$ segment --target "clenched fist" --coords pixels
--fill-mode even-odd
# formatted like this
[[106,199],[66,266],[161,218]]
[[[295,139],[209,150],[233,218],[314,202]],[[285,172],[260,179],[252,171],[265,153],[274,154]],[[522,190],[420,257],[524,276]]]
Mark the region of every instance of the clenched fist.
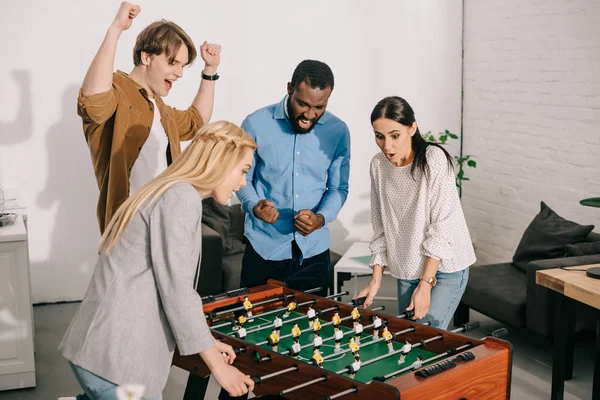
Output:
[[275,223],[279,216],[279,212],[274,206],[274,202],[264,199],[258,201],[257,205],[254,207],[253,212],[256,217],[267,223],[271,224]]
[[137,17],[141,10],[140,6],[131,4],[125,1],[121,3],[121,4],[114,21],[113,24],[123,30],[123,31],[128,29],[131,27],[133,19]]

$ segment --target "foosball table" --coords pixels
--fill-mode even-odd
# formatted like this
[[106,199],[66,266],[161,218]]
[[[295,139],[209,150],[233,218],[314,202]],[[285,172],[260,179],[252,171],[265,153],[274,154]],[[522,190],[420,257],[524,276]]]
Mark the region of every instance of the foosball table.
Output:
[[[477,326],[477,323],[464,325],[452,331],[437,329],[412,321],[409,315],[389,316],[382,313],[383,307],[368,309],[360,308],[360,303],[346,304],[332,300],[343,294],[337,294],[325,298],[287,288],[280,282],[270,281],[265,285],[230,293],[225,296],[204,298],[204,311],[214,338],[232,346],[237,354],[233,365],[255,381],[254,395],[278,394],[288,399],[463,399],[508,399],[510,394],[512,352],[510,343],[494,337],[474,339],[459,334]],[[207,377],[211,372],[198,355],[181,356],[176,348],[173,364],[198,376]]]

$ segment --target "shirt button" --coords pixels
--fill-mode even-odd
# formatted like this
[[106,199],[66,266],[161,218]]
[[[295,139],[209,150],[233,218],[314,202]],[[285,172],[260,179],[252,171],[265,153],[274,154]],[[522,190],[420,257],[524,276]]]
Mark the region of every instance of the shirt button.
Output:
[[299,173],[294,174],[297,176],[299,176]]
[[149,109],[152,113],[153,109],[151,106]]
[[300,152],[298,151],[295,153],[298,155],[300,155]]
[[298,198],[299,196],[299,194],[296,194],[295,197]]
[[149,125],[147,128],[149,132],[151,128],[151,127]]

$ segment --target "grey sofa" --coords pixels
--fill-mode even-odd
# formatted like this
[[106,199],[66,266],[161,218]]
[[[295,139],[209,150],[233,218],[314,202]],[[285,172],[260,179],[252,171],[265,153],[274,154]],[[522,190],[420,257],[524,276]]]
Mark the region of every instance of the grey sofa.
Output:
[[[511,262],[496,264],[475,266],[471,267],[469,280],[466,290],[455,314],[454,323],[457,327],[469,320],[469,310],[473,309],[483,314],[510,326],[527,329],[548,338],[554,337],[554,301],[550,290],[535,284],[536,271],[547,269],[600,263],[600,254],[582,256],[558,258],[528,262],[525,273],[514,267]],[[595,311],[584,305],[578,304],[577,309],[576,332],[595,328]],[[587,238],[587,242],[600,242],[600,234],[591,232]]]

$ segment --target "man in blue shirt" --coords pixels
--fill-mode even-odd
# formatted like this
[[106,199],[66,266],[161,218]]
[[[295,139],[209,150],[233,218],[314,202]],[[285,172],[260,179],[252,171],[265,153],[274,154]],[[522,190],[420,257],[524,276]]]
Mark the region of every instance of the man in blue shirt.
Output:
[[350,156],[350,135],[346,124],[325,109],[334,86],[334,78],[331,70],[323,61],[305,60],[297,66],[287,87],[287,95],[278,103],[260,109],[249,115],[243,122],[242,127],[257,141],[254,163],[247,176],[248,185],[237,193],[246,213],[245,234],[249,241],[242,262],[241,287],[249,287],[263,284],[270,278],[281,280],[293,289],[304,290],[315,287],[322,287],[321,296],[326,294],[329,277],[330,261],[330,239],[327,224],[334,220],[347,198]]

